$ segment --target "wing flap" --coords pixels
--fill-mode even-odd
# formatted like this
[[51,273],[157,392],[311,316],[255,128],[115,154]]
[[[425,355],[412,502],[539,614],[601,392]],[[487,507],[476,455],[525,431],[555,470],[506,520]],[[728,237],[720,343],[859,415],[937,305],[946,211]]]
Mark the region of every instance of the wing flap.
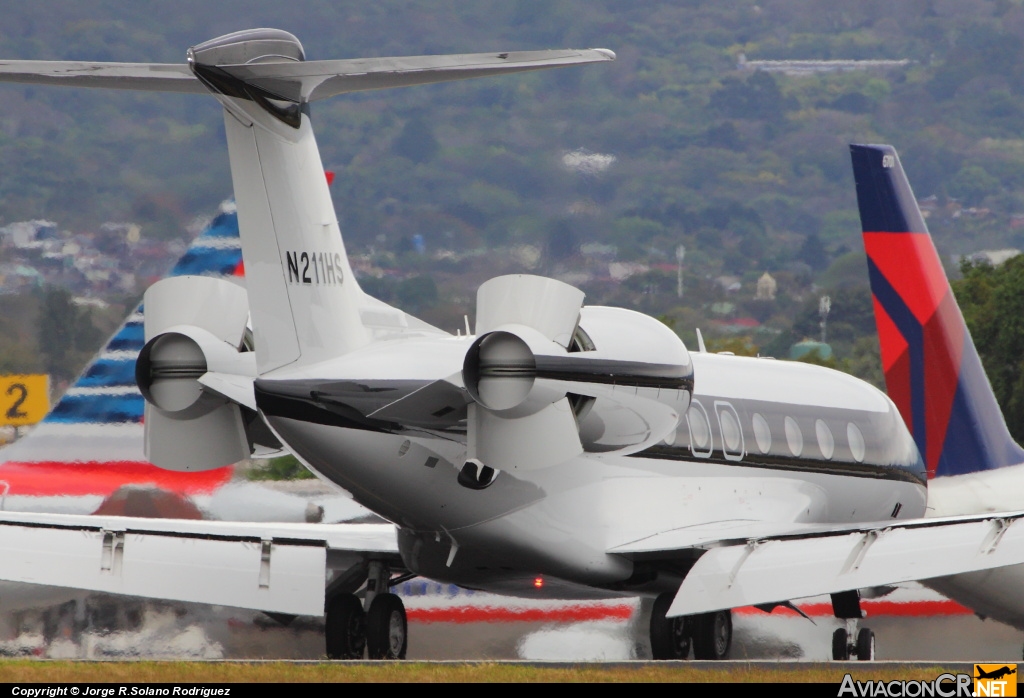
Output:
[[213,604],[299,615],[323,614],[328,551],[340,550],[384,557],[398,555],[395,528],[388,524],[270,524],[34,514],[5,512],[0,518],[0,580],[172,600]]
[[669,616],[687,615],[722,609],[784,601],[823,594],[921,580],[1024,563],[1024,525],[1019,524],[1021,513],[935,520],[918,520],[897,524],[751,540],[744,544],[713,548],[700,557],[685,578],[669,610]]

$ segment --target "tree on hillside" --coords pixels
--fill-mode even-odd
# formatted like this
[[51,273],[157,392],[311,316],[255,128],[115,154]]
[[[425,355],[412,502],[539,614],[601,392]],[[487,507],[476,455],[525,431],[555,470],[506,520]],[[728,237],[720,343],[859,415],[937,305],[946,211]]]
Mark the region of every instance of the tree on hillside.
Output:
[[79,368],[82,358],[75,353],[94,351],[102,339],[99,335],[99,331],[94,325],[88,311],[76,307],[72,302],[70,293],[66,289],[52,288],[46,291],[40,311],[38,331],[39,345],[45,357],[45,370],[58,379],[70,379]]
[[722,87],[711,96],[710,106],[715,109],[732,118],[761,119],[771,122],[778,122],[782,120],[786,111],[799,107],[794,99],[784,97],[774,77],[769,72],[757,71],[745,81],[732,77],[728,77],[722,80]]
[[1018,442],[1024,441],[1024,255],[1018,255],[999,267],[967,261],[961,264],[963,278],[952,283],[956,297],[1011,433]]
[[407,121],[393,145],[394,153],[418,163],[428,162],[435,157],[439,149],[439,144],[429,124],[422,117],[413,117]]

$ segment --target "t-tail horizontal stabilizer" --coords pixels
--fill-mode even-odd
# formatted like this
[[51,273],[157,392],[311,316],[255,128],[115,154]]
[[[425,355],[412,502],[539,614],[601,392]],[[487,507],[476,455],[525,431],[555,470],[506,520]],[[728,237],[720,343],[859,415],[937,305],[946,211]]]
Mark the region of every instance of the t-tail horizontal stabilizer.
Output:
[[224,107],[226,131],[245,262],[258,372],[261,376],[284,367],[297,368],[335,358],[367,345],[372,335],[359,316],[363,295],[349,265],[309,119],[308,102],[352,91],[424,84],[613,60],[615,54],[606,50],[541,51],[307,62],[302,44],[290,33],[273,29],[255,29],[229,34],[200,44],[187,51],[188,67],[159,64],[49,63],[8,61],[0,64],[0,81],[191,92],[199,86],[214,94]]
[[992,469],[1024,462],[1024,452],[1010,435],[895,149],[887,145],[850,145],[887,390],[906,423],[924,460],[930,477]]

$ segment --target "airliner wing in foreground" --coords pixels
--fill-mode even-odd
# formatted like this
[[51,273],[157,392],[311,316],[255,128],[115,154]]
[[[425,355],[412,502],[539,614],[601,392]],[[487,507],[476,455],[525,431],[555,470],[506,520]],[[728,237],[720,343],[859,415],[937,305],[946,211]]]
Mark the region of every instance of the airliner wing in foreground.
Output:
[[[585,305],[582,291],[552,279],[511,275],[487,281],[478,291],[474,335],[454,337],[364,295],[351,271],[312,130],[309,103],[329,94],[611,60],[611,51],[595,50],[307,63],[299,40],[283,31],[264,29],[226,35],[188,50],[189,71],[222,104],[247,280],[246,290],[220,278],[182,277],[159,282],[146,293],[144,339],[134,375],[145,402],[146,455],[152,463],[173,471],[213,471],[262,447],[285,446],[317,474],[350,492],[355,500],[396,525],[379,529],[220,525],[71,520],[39,515],[1,516],[11,554],[0,555],[0,577],[31,578],[43,566],[50,576],[59,556],[77,560],[76,577],[130,593],[230,598],[241,604],[326,613],[328,655],[384,657],[405,656],[406,615],[401,600],[387,590],[405,573],[502,593],[560,598],[656,596],[650,631],[654,656],[671,658],[728,656],[732,606],[831,593],[838,618],[860,618],[858,588],[1024,562],[1024,541],[1016,534],[1016,515],[984,515],[925,521],[927,468],[894,403],[875,388],[850,376],[812,365],[686,351],[679,337],[657,320],[629,310]],[[60,68],[7,62],[0,76],[46,84]],[[862,628],[854,640],[841,635],[842,652],[872,657],[873,635]],[[152,90],[152,77],[121,66],[117,86]],[[17,542],[29,528],[36,551],[52,539],[59,554],[40,553],[41,566]]]

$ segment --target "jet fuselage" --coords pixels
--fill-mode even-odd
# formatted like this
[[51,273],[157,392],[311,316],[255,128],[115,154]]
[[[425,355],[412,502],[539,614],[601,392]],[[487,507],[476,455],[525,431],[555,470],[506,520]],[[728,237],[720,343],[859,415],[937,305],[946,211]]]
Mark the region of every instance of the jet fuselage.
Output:
[[[712,525],[722,529],[736,522],[801,523],[848,523],[923,516],[927,497],[925,469],[913,441],[892,402],[873,386],[837,371],[802,363],[700,353],[692,355],[695,387],[688,409],[669,436],[637,453],[587,451],[556,466],[519,472],[502,471],[491,486],[479,491],[460,486],[455,475],[466,459],[465,430],[415,429],[370,417],[379,408],[458,372],[474,337],[395,340],[287,376],[281,370],[256,381],[257,403],[278,437],[317,473],[350,492],[357,501],[400,526],[400,549],[408,568],[430,578],[504,592],[521,591],[541,578],[553,594],[566,595],[564,583],[615,590],[660,584],[635,561],[609,551],[620,545],[673,530]],[[614,430],[616,420],[641,430],[635,412],[599,401],[578,422],[585,448],[598,420],[601,431]],[[662,569],[665,588],[677,584],[686,562],[674,572]],[[596,592],[579,588],[584,597]]]

